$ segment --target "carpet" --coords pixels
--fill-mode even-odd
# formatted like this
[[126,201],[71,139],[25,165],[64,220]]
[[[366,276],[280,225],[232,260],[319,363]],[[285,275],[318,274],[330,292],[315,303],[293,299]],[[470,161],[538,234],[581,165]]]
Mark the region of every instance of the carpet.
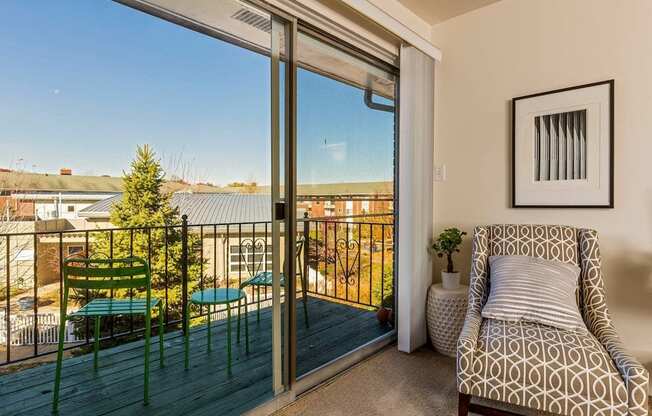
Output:
[[[339,416],[357,415],[364,416],[386,415],[419,416],[426,415],[457,416],[457,394],[455,382],[455,359],[441,355],[429,349],[423,349],[411,354],[405,354],[397,351],[396,346],[392,345],[326,383],[303,395],[294,403],[276,413],[277,416],[310,415]],[[484,401],[480,403],[528,416],[548,415],[545,413]]]

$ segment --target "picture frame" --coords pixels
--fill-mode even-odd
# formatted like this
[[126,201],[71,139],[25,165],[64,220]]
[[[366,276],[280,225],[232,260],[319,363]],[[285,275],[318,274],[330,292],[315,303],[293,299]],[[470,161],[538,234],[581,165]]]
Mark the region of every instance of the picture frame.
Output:
[[614,208],[614,87],[615,81],[611,80],[597,82],[512,98],[512,208]]

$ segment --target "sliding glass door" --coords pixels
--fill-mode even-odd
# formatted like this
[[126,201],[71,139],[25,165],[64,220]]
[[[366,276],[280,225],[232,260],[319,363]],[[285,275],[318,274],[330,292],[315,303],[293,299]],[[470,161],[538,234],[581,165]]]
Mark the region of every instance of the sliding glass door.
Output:
[[395,128],[397,75],[396,69],[339,43],[315,31],[306,29],[299,32],[297,42],[298,65],[297,76],[297,161],[296,168],[297,216],[300,222],[298,233],[301,250],[301,301],[297,303],[296,344],[297,355],[296,376],[300,378],[378,338],[392,333],[394,326],[394,226]]
[[[0,129],[5,132],[0,173],[0,371],[25,361],[39,363],[55,358],[61,335],[64,349],[76,352],[64,361],[60,406],[62,413],[77,409],[80,399],[101,389],[106,400],[85,401],[86,413],[239,414],[297,388],[301,378],[375,340],[390,338],[394,328],[394,238],[396,69],[321,34],[262,0],[121,0],[102,2],[57,1],[31,7],[19,0],[10,0],[0,16],[0,81],[10,105],[0,108]],[[164,303],[161,322],[156,310],[153,332],[163,332],[165,366],[151,365],[150,407],[143,408],[141,379],[144,320],[123,315],[100,321],[90,316],[60,325],[65,259],[96,256],[113,258],[139,256],[151,265],[153,295]],[[14,413],[50,409],[50,394],[38,394],[27,401],[0,393],[0,400]],[[143,293],[113,290],[102,294],[76,290],[65,312],[72,313],[97,297],[132,299]],[[52,372],[45,365],[29,374],[33,392],[51,392]],[[90,379],[88,360],[96,334],[101,340],[100,366]],[[2,384],[20,390],[25,377],[13,367]]]

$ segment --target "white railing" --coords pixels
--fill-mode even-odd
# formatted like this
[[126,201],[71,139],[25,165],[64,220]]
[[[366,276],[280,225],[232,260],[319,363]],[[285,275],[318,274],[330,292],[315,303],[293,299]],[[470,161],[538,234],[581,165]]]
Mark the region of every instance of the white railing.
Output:
[[[54,344],[58,343],[59,331],[59,315],[50,313],[42,314],[26,314],[11,316],[10,322],[11,328],[11,340],[10,345],[17,346],[33,345],[35,336],[35,321],[38,335],[38,344]],[[7,344],[7,324],[4,311],[0,311],[0,344]],[[74,333],[74,326],[71,322],[67,322],[66,326],[64,342],[68,343],[73,342],[78,342],[79,340]]]

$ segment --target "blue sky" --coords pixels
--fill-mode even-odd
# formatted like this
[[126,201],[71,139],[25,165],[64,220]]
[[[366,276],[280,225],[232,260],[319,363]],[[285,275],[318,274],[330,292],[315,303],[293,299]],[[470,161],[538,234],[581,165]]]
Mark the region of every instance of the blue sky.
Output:
[[[70,167],[77,174],[118,175],[127,168],[137,145],[147,143],[154,147],[168,173],[182,176],[192,181],[208,181],[222,185],[236,180],[269,183],[269,134],[270,128],[269,61],[266,57],[190,31],[109,1],[64,0],[41,1],[3,0],[0,19],[0,167],[22,168],[39,172],[57,172],[60,167]],[[393,179],[393,114],[369,110],[364,104],[362,91],[300,69],[298,79],[298,183],[358,182]]]

